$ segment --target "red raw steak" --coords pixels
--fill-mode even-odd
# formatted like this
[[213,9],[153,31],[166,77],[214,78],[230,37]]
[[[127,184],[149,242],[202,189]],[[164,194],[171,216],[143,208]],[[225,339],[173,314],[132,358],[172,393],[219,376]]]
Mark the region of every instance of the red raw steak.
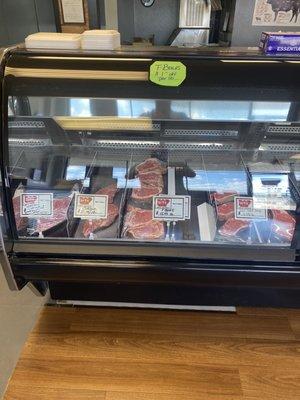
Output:
[[84,236],[84,237],[88,237],[90,234],[102,229],[106,228],[113,224],[113,223],[116,219],[119,213],[119,207],[112,203],[108,204],[108,214],[107,218],[88,220],[87,219],[83,225],[82,232]]
[[138,177],[139,181],[140,181],[141,187],[163,187],[164,185],[162,174],[158,172],[154,171],[150,171],[150,172],[139,173],[137,177]]
[[153,171],[163,174],[166,172],[166,167],[156,158],[151,158],[147,159],[142,163],[136,166],[136,169],[137,173],[141,173]]
[[53,200],[53,217],[45,218],[41,218],[37,220],[37,224],[36,229],[37,232],[43,232],[59,224],[65,220],[67,219],[67,212],[71,202],[71,197],[66,197],[64,198],[57,198]]
[[239,193],[235,192],[230,192],[218,193],[216,192],[210,195],[211,199],[213,202],[214,200],[217,205],[227,203],[233,201],[235,196]]
[[144,187],[137,189],[133,189],[132,194],[132,198],[135,200],[140,201],[144,201],[152,199],[152,197],[160,194],[161,192],[162,194],[162,187]]
[[235,203],[232,202],[223,204],[217,206],[217,211],[218,219],[221,221],[226,221],[231,218],[233,218],[235,214],[234,211],[234,204]]
[[20,216],[20,206],[21,196],[17,196],[13,198],[13,204],[15,219],[17,231],[18,231],[22,230],[26,228],[28,223],[28,218]]
[[108,186],[98,190],[95,194],[100,195],[107,195],[108,197],[108,203],[112,203],[116,194],[118,191],[118,189],[116,183],[114,183]]
[[223,226],[219,229],[219,233],[223,236],[230,237],[235,237],[239,233],[245,229],[249,227],[249,222],[245,220],[239,220],[232,218],[228,220],[227,220]]
[[272,210],[273,219],[272,222],[272,232],[276,235],[280,237],[289,241],[291,241],[293,238],[296,222],[294,217],[290,215],[287,211],[283,210]]
[[142,226],[134,227],[136,228],[131,228],[128,232],[131,237],[135,239],[151,240],[160,239],[164,238],[165,233],[163,223],[159,221],[151,221],[151,222]]
[[133,238],[138,239],[150,240],[159,239],[163,238],[165,234],[164,230],[164,226],[162,222],[158,221],[152,220],[152,210],[145,210],[137,208],[130,206],[127,213],[125,218],[123,235],[127,235]]
[[124,223],[124,231],[126,231],[131,228],[140,226],[152,221],[152,210],[145,210],[138,208],[130,207],[126,215]]

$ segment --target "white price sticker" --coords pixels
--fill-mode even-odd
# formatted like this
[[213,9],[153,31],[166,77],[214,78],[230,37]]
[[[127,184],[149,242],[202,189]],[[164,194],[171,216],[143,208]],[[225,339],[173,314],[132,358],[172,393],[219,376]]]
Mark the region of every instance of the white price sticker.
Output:
[[189,204],[187,198],[189,196],[153,196],[153,219],[167,221],[175,221],[188,219],[185,217],[191,213],[187,209],[187,204]]
[[20,217],[38,218],[53,217],[53,193],[23,193],[20,197]]
[[76,193],[75,197],[74,218],[89,219],[87,220],[94,219],[106,219],[108,212],[108,196],[106,195],[77,194]]
[[234,201],[235,219],[252,220],[266,220],[267,218],[267,209],[265,208],[261,208],[259,209],[254,206],[254,201],[252,197],[241,197],[235,196]]

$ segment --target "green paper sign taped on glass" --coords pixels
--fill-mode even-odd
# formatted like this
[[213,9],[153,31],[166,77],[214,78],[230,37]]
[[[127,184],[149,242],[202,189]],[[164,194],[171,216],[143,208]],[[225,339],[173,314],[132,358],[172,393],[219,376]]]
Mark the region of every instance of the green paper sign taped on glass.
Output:
[[177,87],[181,85],[186,78],[186,67],[183,63],[179,62],[171,61],[156,61],[151,65],[150,70],[150,80],[154,83],[162,86]]

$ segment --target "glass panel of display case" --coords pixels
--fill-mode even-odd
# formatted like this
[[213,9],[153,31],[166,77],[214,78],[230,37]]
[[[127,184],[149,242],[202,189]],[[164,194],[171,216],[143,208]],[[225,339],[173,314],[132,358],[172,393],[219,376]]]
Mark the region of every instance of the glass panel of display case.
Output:
[[297,246],[297,212],[300,201],[300,146],[296,143],[300,128],[291,115],[294,104],[287,102],[271,102],[137,99],[107,99],[31,97],[10,99],[9,134],[9,174],[16,235],[21,238],[53,238],[85,240],[104,240],[197,244],[233,246]]

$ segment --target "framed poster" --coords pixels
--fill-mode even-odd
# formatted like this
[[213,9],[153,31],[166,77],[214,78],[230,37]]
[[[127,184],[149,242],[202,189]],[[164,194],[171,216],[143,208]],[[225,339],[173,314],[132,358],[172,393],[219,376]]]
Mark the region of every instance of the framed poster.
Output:
[[296,27],[300,27],[300,1],[290,0],[255,0],[255,4],[252,22],[252,26],[279,26]]
[[62,13],[62,19],[63,24],[85,24],[85,17],[84,4],[83,0],[60,0]]

